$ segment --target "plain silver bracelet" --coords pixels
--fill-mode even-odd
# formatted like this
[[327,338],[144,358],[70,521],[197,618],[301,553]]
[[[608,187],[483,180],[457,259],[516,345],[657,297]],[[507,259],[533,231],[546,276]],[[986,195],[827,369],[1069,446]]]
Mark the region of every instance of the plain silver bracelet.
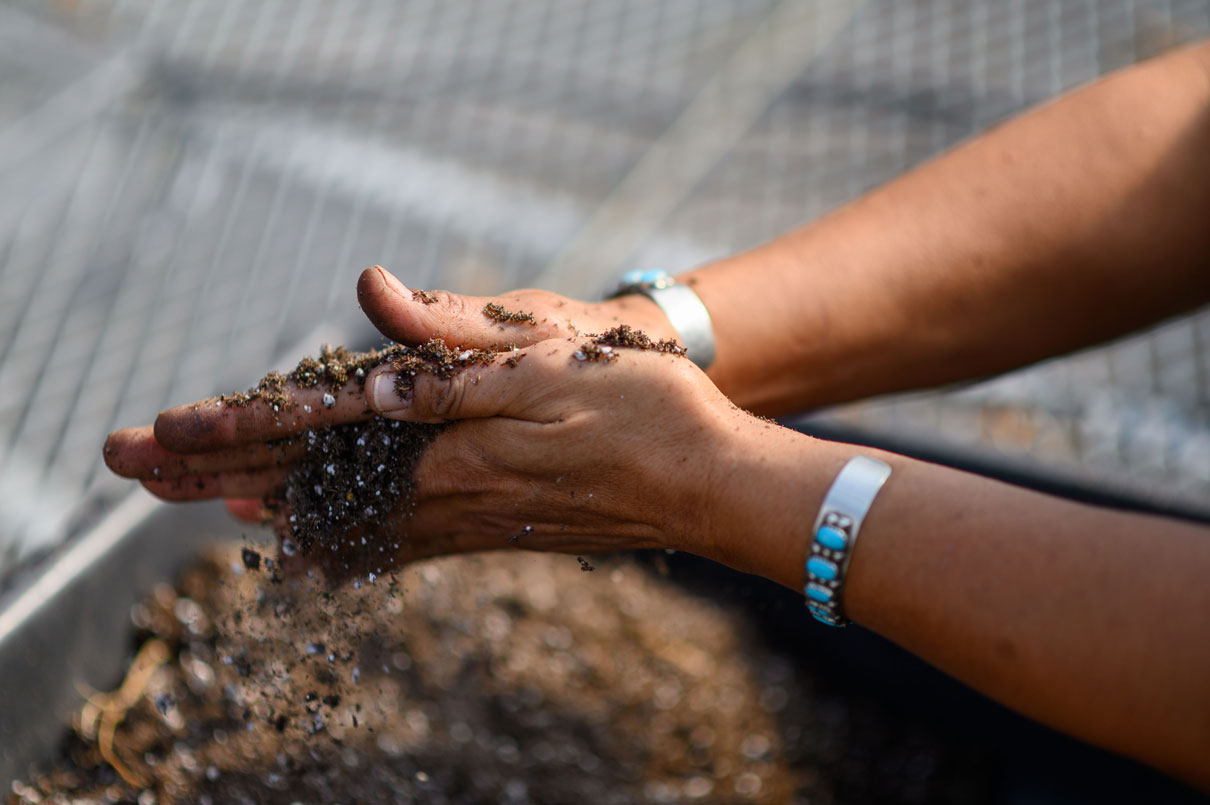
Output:
[[876,496],[891,473],[891,467],[882,461],[863,456],[853,458],[841,469],[827,493],[813,527],[813,539],[806,559],[804,592],[808,609],[817,620],[831,626],[844,627],[850,622],[844,615],[842,606],[843,588],[854,546],[864,520]]
[[671,275],[661,270],[637,270],[628,272],[621,277],[617,289],[608,298],[637,293],[647,296],[661,308],[668,318],[688,356],[700,369],[707,370],[714,360],[716,352],[712,322],[708,311],[696,293],[689,287],[676,281]]

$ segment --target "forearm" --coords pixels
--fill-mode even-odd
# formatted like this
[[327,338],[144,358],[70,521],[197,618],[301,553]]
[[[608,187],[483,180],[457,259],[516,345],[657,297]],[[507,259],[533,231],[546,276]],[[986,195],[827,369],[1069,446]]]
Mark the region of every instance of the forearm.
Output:
[[1210,42],[1112,75],[968,142],[811,225],[750,252],[681,275],[702,296],[714,319],[719,351],[711,378],[739,404],[764,413],[777,413],[994,373],[1110,338],[1210,300]]
[[[1180,522],[1087,507],[899,456],[861,449],[892,464],[893,474],[875,501],[856,544],[846,584],[845,603],[847,615],[1004,704],[1084,740],[1142,760],[1205,788],[1210,788],[1210,586],[1210,530]],[[771,526],[753,536],[753,512],[744,510],[732,525],[732,554],[722,560],[801,590],[811,522],[833,477],[858,449],[790,434],[770,438],[761,455],[735,459],[729,477],[760,479],[743,493]]]

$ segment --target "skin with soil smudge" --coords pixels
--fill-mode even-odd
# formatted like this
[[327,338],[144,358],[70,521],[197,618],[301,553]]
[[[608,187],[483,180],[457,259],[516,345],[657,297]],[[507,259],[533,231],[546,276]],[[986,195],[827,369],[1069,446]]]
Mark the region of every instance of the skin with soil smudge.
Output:
[[488,303],[483,310],[484,315],[488,318],[500,323],[522,323],[536,326],[537,322],[532,312],[515,312],[509,311],[499,304],[493,303]]
[[[399,549],[400,525],[415,505],[414,470],[426,446],[447,426],[389,420],[375,416],[363,422],[308,430],[288,441],[305,445],[305,455],[293,465],[280,492],[265,503],[281,517],[284,555],[309,558],[335,581],[387,571]],[[306,357],[289,374],[270,373],[249,391],[220,398],[229,407],[245,407],[257,401],[270,404],[274,411],[285,412],[295,405],[286,394],[287,383],[303,389],[321,387],[336,395],[353,382],[362,391],[369,371],[380,364],[389,363],[398,378],[396,392],[406,398],[417,376],[426,373],[445,380],[460,371],[494,362],[497,351],[452,347],[440,338],[415,346],[392,345],[386,349],[357,353],[324,345],[318,358]],[[655,341],[623,324],[583,342],[574,356],[580,360],[612,362],[617,356],[617,349],[654,350],[682,356],[685,350],[672,341]],[[524,355],[506,357],[504,364],[514,368]]]

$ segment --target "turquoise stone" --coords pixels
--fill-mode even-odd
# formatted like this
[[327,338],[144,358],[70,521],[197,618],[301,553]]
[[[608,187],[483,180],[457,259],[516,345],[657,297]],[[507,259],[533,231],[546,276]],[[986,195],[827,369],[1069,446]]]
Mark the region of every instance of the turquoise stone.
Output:
[[642,274],[641,282],[648,283],[654,283],[664,275],[664,271],[656,269],[652,269],[644,272]]
[[643,282],[643,278],[644,272],[639,269],[634,269],[623,274],[620,280],[621,284],[631,285]]
[[830,581],[836,579],[838,574],[838,568],[835,562],[816,556],[808,560],[807,565],[808,572],[824,580]]
[[825,610],[810,606],[809,610],[813,617],[819,621],[828,625],[836,625],[836,619],[829,613]]
[[834,550],[845,550],[847,543],[847,538],[844,532],[837,528],[830,526],[822,526],[818,531],[816,537],[819,543],[825,547]]
[[828,603],[833,597],[833,592],[831,588],[816,584],[812,584],[807,587],[806,593],[809,598],[822,603]]

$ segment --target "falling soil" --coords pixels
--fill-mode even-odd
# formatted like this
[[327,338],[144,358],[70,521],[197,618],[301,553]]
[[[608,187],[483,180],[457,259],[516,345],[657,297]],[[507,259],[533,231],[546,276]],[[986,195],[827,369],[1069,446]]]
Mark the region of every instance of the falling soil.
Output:
[[[95,709],[86,704],[57,764],[13,787],[10,802],[267,803],[313,802],[586,803],[677,802],[943,802],[983,800],[980,773],[962,764],[966,757],[919,728],[908,729],[868,701],[837,693],[761,641],[746,618],[623,559],[597,563],[598,572],[584,575],[568,557],[517,552],[429,561],[372,584],[332,591],[314,578],[270,582],[271,569],[249,571],[248,554],[231,545],[187,572],[176,588],[162,584],[131,613],[145,673],[112,718],[121,720],[111,738],[96,728]],[[105,757],[121,765],[126,780]]]
[[[312,429],[283,441],[304,444],[305,454],[291,466],[280,492],[267,499],[269,509],[278,512],[283,554],[287,557],[311,558],[336,580],[371,573],[382,574],[398,548],[398,521],[408,516],[414,504],[413,472],[425,447],[445,426],[437,424],[409,423],[372,416],[362,422]],[[397,374],[397,393],[407,396],[417,376],[426,373],[445,379],[468,367],[490,363],[497,353],[487,350],[450,348],[441,338],[416,346],[393,345],[385,349],[354,353],[340,347],[323,346],[318,357],[304,357],[289,374],[270,372],[249,391],[222,396],[221,402],[237,409],[257,403],[269,405],[276,412],[288,412],[298,405],[288,396],[291,386],[301,389],[324,388],[323,405],[333,408],[337,396],[353,383],[362,392],[370,369],[388,363]]]

